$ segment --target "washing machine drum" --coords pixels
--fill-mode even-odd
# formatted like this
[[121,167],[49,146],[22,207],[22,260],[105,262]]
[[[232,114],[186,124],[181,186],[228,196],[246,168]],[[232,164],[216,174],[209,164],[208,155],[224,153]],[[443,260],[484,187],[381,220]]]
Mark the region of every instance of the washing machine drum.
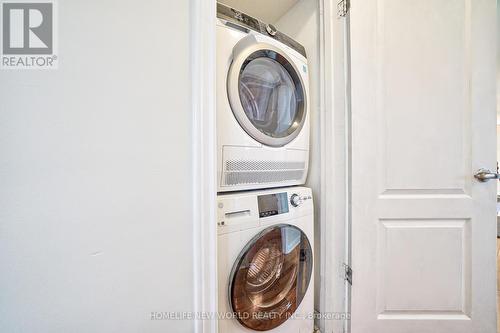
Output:
[[307,237],[300,229],[290,225],[277,225],[268,228],[261,232],[249,242],[240,254],[231,271],[229,293],[231,306],[238,321],[248,328],[258,331],[264,331],[273,329],[290,319],[300,304],[306,293],[312,275],[313,259],[311,246]]
[[306,118],[306,97],[305,88],[299,70],[305,71],[305,67],[298,69],[287,55],[277,47],[262,43],[256,43],[238,52],[234,52],[234,58],[228,74],[228,94],[231,107],[236,118],[244,130],[252,137],[264,145],[273,146],[283,146],[290,142],[300,133]]

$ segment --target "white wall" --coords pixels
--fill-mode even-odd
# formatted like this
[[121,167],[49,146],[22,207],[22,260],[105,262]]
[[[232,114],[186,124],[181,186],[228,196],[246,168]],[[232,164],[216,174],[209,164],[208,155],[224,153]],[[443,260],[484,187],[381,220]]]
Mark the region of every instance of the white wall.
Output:
[[310,102],[309,100],[311,126],[310,157],[309,172],[306,185],[312,188],[314,197],[315,207],[315,304],[315,308],[319,310],[320,292],[320,224],[319,220],[320,214],[321,162],[320,137],[321,139],[320,124],[320,75],[319,70],[320,66],[319,55],[320,50],[319,37],[319,9],[317,0],[301,0],[274,24],[278,29],[299,42],[305,47],[308,60],[310,86],[309,90],[310,96]]
[[147,6],[138,1],[122,0],[59,0],[59,69],[54,71],[0,71],[0,332],[193,332],[193,323],[188,321],[150,321],[150,311],[190,311],[193,307],[192,283],[191,153],[190,68],[189,64],[190,30],[189,1],[149,1]]

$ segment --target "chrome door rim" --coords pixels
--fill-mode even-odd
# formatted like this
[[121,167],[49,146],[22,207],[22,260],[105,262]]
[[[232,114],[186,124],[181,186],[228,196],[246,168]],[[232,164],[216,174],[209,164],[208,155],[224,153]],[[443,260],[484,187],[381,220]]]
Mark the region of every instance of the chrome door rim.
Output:
[[[284,51],[277,47],[267,43],[254,41],[237,52],[233,52],[233,60],[228,72],[227,89],[229,102],[234,115],[240,125],[252,138],[265,145],[275,147],[281,147],[289,143],[297,137],[301,131],[307,118],[307,92],[300,72],[292,59]],[[240,72],[244,63],[253,53],[266,50],[273,51],[285,59],[295,72],[302,87],[303,91],[303,104],[302,117],[299,123],[292,125],[293,130],[289,135],[282,137],[272,137],[264,133],[259,129],[249,120],[241,103],[239,91],[239,82]],[[248,42],[245,38],[238,43],[243,45],[248,44]],[[250,37],[255,40],[254,36],[247,36]],[[237,50],[238,44],[235,47]]]
[[288,320],[282,320],[278,325],[265,329],[258,329],[254,327],[247,326],[247,324],[237,315],[237,311],[233,302],[232,295],[233,297],[233,289],[235,282],[235,278],[239,269],[242,267],[242,262],[252,248],[264,237],[269,233],[277,229],[281,230],[283,228],[290,228],[295,229],[300,232],[301,237],[305,237],[303,239],[305,246],[310,252],[310,265],[307,276],[307,281],[305,287],[305,291],[301,298],[297,303],[295,309],[289,314],[292,315],[298,309],[303,299],[308,292],[312,292],[309,289],[310,283],[313,276],[312,269],[313,271],[313,250],[312,245],[304,231],[299,228],[299,227],[288,224],[279,224],[270,226],[261,231],[257,234],[249,241],[248,241],[240,252],[235,261],[229,275],[228,292],[228,298],[230,309],[236,314],[235,318],[244,326],[252,330],[265,331],[276,328]]

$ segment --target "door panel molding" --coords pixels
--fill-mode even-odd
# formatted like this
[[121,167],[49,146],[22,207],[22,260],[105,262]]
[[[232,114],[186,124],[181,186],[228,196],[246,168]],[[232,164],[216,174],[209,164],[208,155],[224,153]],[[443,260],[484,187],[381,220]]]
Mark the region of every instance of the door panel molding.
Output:
[[[377,15],[375,45],[377,83],[374,104],[380,116],[377,123],[380,135],[378,146],[381,157],[378,168],[380,172],[380,194],[416,195],[423,194],[471,194],[471,179],[464,176],[472,173],[471,154],[471,142],[465,139],[451,148],[445,138],[453,139],[452,135],[444,136],[442,142],[434,140],[433,136],[441,131],[442,124],[457,131],[463,131],[463,138],[470,137],[471,118],[470,85],[472,73],[470,58],[471,0],[456,2],[440,2],[426,1],[419,6],[406,1],[403,6],[394,5],[398,0],[380,0],[376,2]],[[415,161],[434,158],[435,162],[413,168]],[[446,170],[457,169],[462,173],[461,180],[451,176]],[[442,112],[444,105],[461,111],[451,117],[449,112]],[[408,146],[422,147],[433,145],[433,150],[419,149],[404,149]],[[420,54],[413,56],[414,49],[413,44],[424,43],[419,49]],[[425,84],[431,75],[434,80],[441,80],[442,84]],[[406,29],[406,35],[394,34],[395,28]],[[464,80],[452,80],[458,70]],[[397,55],[385,49],[399,47]],[[440,34],[434,33],[439,27],[449,31]],[[454,48],[463,50],[463,54],[452,52]],[[401,84],[407,88],[401,90]],[[454,22],[449,22],[452,15]],[[419,27],[411,30],[412,26]],[[457,100],[456,95],[462,96]]]
[[[381,259],[377,276],[377,319],[419,319],[423,315],[433,319],[450,319],[450,315],[471,319],[470,302],[471,283],[469,274],[471,266],[471,226],[470,219],[442,219],[431,218],[427,219],[379,219],[377,237],[378,249],[377,258]],[[422,242],[426,243],[426,247],[421,247]],[[460,252],[461,256],[457,258],[456,254]]]

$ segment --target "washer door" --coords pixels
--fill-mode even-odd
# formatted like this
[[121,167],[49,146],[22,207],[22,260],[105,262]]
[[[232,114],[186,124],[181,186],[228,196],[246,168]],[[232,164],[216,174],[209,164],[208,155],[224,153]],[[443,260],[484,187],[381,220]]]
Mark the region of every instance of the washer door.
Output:
[[293,62],[282,50],[270,44],[257,42],[253,36],[248,36],[237,44],[233,52],[233,61],[230,68],[228,78],[228,94],[231,107],[236,118],[244,130],[252,137],[264,145],[273,146],[284,146],[295,138],[303,127],[306,117],[306,95],[301,76]]
[[307,290],[312,274],[313,260],[312,249],[306,235],[299,229],[290,225],[277,225],[268,228],[261,232],[248,243],[240,254],[232,270],[230,278],[229,294],[231,307],[239,322],[248,328],[259,331],[266,331],[275,328],[283,323],[292,316],[300,304]]

